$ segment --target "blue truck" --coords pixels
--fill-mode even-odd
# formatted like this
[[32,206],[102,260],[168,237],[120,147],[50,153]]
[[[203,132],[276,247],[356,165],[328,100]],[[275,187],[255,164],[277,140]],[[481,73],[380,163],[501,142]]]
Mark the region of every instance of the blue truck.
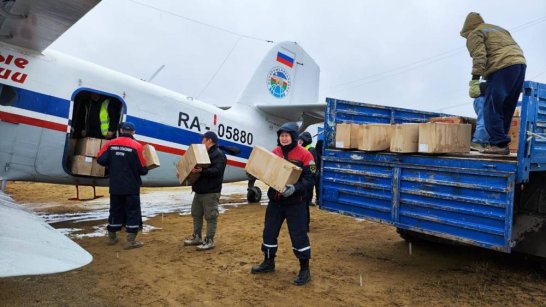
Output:
[[521,113],[521,124],[517,154],[506,156],[483,155],[475,153],[439,155],[405,154],[386,152],[365,152],[353,150],[341,150],[335,148],[336,123],[425,123],[431,117],[446,116],[442,114],[339,100],[328,98],[324,126],[325,147],[323,151],[320,192],[320,209],[390,224],[395,227],[404,239],[420,237],[440,238],[509,253],[515,251],[546,258],[546,85],[529,81],[524,83]]

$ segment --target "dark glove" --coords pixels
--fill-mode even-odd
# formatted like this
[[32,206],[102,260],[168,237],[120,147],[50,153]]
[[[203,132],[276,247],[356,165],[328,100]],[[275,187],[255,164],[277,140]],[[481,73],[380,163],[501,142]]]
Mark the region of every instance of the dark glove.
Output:
[[294,195],[295,190],[295,186],[291,184],[286,186],[284,191],[281,193],[283,197],[290,197],[293,193]]
[[480,96],[481,95],[480,86],[480,81],[478,80],[471,80],[469,83],[469,96],[472,98],[476,98]]

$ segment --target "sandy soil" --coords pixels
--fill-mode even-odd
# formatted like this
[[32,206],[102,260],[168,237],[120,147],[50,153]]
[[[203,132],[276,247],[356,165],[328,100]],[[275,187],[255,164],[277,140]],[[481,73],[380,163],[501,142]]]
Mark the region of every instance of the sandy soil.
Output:
[[[523,306],[546,306],[546,279],[535,263],[521,257],[461,246],[447,246],[428,243],[413,243],[411,256],[407,243],[400,238],[392,227],[325,212],[312,207],[311,241],[313,258],[311,262],[312,282],[304,287],[292,286],[291,281],[297,272],[298,264],[292,252],[286,225],[281,232],[276,273],[264,275],[250,275],[250,267],[261,260],[260,247],[265,206],[252,204],[231,208],[220,217],[215,250],[198,252],[191,248],[182,246],[181,241],[192,229],[191,217],[173,213],[147,221],[158,229],[139,237],[146,244],[143,248],[129,251],[123,250],[121,245],[111,247],[104,244],[105,238],[84,238],[76,241],[95,257],[90,265],[71,272],[50,275],[0,279],[0,306],[38,305],[87,306],[172,305],[252,306],[259,305],[300,306],[414,306],[418,305]],[[15,183],[8,185],[8,192],[18,201],[27,203],[53,201],[60,205],[52,210],[69,211],[71,202],[65,199],[74,194],[73,187],[39,184]],[[79,228],[91,227],[105,221],[80,223]],[[179,188],[172,193],[181,193]],[[52,225],[59,228],[67,225]]]

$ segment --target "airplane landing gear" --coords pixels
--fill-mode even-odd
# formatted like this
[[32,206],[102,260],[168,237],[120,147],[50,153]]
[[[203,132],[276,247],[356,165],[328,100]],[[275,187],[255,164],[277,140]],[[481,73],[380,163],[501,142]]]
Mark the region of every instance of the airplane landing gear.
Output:
[[247,201],[250,203],[255,203],[260,201],[262,197],[262,193],[260,188],[255,186],[254,185],[257,179],[247,173],[248,178],[249,177],[247,193]]
[[80,196],[79,189],[79,185],[75,185],[76,189],[76,197],[70,198],[67,200],[72,200],[83,201],[92,200],[103,197],[102,195],[97,195],[96,192],[95,186],[92,186],[93,190],[93,197],[89,199],[81,199]]
[[262,193],[260,188],[258,187],[249,187],[247,190],[247,201],[250,203],[255,203],[260,201],[262,197]]

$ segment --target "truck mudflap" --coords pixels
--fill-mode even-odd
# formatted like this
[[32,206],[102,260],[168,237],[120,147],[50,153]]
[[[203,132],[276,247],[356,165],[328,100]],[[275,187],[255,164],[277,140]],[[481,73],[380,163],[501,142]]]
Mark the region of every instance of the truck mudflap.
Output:
[[515,161],[467,159],[459,157],[412,155],[403,155],[387,153],[371,153],[325,149],[323,159],[321,189],[321,209],[390,224],[398,228],[432,235],[456,241],[510,253],[512,245],[511,240],[515,178],[517,165]]

